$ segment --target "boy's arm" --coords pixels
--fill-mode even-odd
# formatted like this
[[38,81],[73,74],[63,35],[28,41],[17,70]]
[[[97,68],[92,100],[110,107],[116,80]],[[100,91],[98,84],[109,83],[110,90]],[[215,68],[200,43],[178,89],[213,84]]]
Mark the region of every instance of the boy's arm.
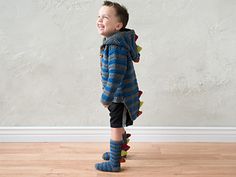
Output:
[[114,94],[117,89],[123,80],[125,74],[127,69],[127,59],[128,51],[123,48],[120,47],[115,45],[110,45],[108,49],[109,53],[108,54],[108,78],[107,83],[104,87],[103,92],[101,97],[101,101],[103,105],[110,105],[114,97]]

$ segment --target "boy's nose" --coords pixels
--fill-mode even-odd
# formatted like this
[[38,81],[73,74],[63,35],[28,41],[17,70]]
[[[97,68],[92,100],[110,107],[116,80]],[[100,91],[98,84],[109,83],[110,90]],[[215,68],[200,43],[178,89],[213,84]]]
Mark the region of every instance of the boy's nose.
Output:
[[100,22],[104,21],[103,20],[103,18],[102,17],[98,17],[97,21]]

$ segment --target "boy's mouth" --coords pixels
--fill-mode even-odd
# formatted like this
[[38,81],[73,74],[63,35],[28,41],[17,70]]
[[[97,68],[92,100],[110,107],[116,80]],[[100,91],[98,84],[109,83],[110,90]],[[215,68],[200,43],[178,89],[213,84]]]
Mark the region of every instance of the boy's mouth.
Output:
[[102,25],[98,24],[97,26],[99,30],[104,30],[105,26],[104,28],[104,25]]

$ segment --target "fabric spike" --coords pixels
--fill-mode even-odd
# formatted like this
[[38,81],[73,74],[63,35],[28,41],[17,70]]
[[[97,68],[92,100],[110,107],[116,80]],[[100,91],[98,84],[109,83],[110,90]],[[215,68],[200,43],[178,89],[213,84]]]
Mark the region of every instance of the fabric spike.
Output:
[[138,35],[135,34],[135,42],[138,38]]
[[132,135],[129,133],[128,133],[126,134],[126,138],[128,138]]
[[121,155],[122,157],[127,155],[127,151],[122,150],[121,153]]
[[138,93],[139,97],[143,94],[143,93],[140,89]]
[[140,116],[142,113],[142,111],[139,111],[137,116]]
[[142,106],[144,102],[142,101],[140,101],[140,108]]
[[126,162],[125,158],[123,157],[120,158],[120,163],[122,163]]
[[138,45],[137,44],[137,48],[138,54],[142,49],[142,47]]
[[127,151],[130,149],[130,146],[126,145],[128,144],[123,144],[122,146],[122,150]]
[[128,144],[130,140],[131,139],[127,139],[126,142],[126,144]]
[[138,63],[140,60],[140,58],[138,58],[133,62]]

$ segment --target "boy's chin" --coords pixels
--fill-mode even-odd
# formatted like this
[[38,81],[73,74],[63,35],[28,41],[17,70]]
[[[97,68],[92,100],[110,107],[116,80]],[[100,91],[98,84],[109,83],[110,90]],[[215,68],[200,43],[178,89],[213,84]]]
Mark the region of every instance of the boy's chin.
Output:
[[99,32],[100,35],[104,37],[108,37],[112,35],[113,34],[115,33],[109,33]]
[[105,31],[107,30],[103,31],[105,30],[99,30],[98,28],[98,32],[101,36],[106,37],[108,37],[115,33],[117,31]]
[[108,37],[109,35],[108,34],[103,32],[99,32],[100,35],[104,37]]

